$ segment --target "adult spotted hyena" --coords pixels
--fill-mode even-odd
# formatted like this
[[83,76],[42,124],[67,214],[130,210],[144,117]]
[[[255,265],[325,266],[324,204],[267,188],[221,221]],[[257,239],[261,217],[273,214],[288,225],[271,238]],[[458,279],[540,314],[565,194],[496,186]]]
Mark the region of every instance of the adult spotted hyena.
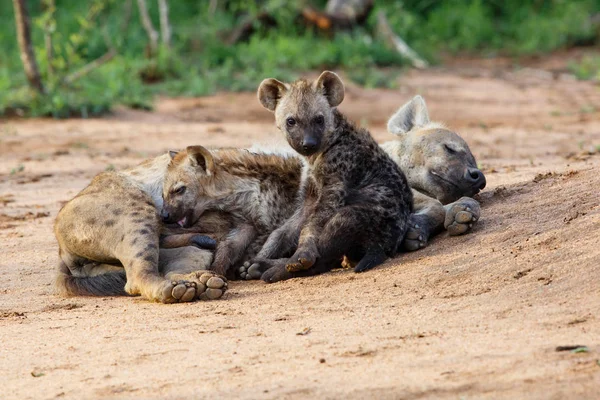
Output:
[[[54,230],[59,246],[60,261],[57,285],[62,293],[70,295],[140,295],[149,300],[167,303],[191,301],[198,298],[219,298],[227,287],[226,280],[205,270],[212,258],[212,252],[192,246],[170,249],[159,249],[161,225],[157,209],[162,208],[162,187],[167,166],[172,159],[166,154],[124,171],[102,173],[95,177],[90,184],[60,210],[55,222]],[[214,248],[214,241],[204,236],[192,235],[190,244]],[[216,230],[214,226],[207,226],[207,231]],[[217,218],[217,225],[223,223]]]
[[486,179],[482,171],[478,170],[476,161],[466,142],[456,133],[442,124],[430,121],[428,110],[424,99],[420,96],[416,96],[403,106],[389,119],[387,128],[390,133],[396,135],[398,139],[382,143],[382,147],[403,170],[413,191],[415,205],[403,245],[403,249],[411,251],[424,247],[431,236],[446,228],[451,236],[465,234],[480,217],[480,208],[478,202],[471,198],[486,186]]
[[299,219],[287,228],[294,232],[297,226],[302,226],[296,251],[287,262],[271,266],[261,277],[267,282],[273,282],[297,276],[318,274],[329,270],[338,265],[344,255],[349,259],[356,262],[355,271],[362,272],[374,267],[396,254],[398,246],[407,230],[413,199],[407,180],[398,166],[364,128],[358,128],[336,109],[344,97],[344,85],[334,72],[324,71],[314,83],[302,79],[289,85],[274,79],[263,80],[258,90],[259,100],[263,106],[274,113],[277,127],[284,133],[288,142],[294,150],[304,157],[309,166],[309,172],[306,193]]

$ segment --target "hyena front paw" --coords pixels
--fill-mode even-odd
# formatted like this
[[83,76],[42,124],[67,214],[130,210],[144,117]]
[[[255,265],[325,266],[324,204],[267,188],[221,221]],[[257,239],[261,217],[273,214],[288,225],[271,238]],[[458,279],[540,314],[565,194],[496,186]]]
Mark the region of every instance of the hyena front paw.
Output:
[[195,299],[196,295],[197,286],[196,282],[184,280],[172,280],[170,281],[165,281],[161,290],[159,298],[157,300],[163,303],[167,303],[190,302]]
[[285,263],[281,263],[280,265],[276,265],[270,268],[262,274],[261,279],[262,280],[267,283],[273,283],[289,279],[293,277],[292,273],[288,271]]
[[408,223],[408,228],[403,241],[402,246],[405,251],[415,251],[427,246],[430,234],[425,219],[422,215],[415,214],[411,214]]
[[261,279],[264,273],[270,269],[275,268],[284,268],[288,261],[287,257],[282,259],[257,259],[247,262],[245,262],[243,266],[238,269],[238,273],[242,279],[251,280]]
[[268,260],[254,260],[252,261],[246,261],[242,266],[238,268],[237,272],[239,277],[246,280],[255,280],[260,279],[263,273],[270,268],[266,261]]
[[316,250],[310,249],[298,249],[295,254],[291,257],[287,263],[286,268],[288,272],[295,272],[308,269],[312,267],[315,263],[318,257]]
[[475,222],[477,222],[480,216],[480,204],[475,200],[468,197],[463,197],[450,205],[446,212],[446,216],[444,226],[451,236],[461,235],[467,233],[472,227]]
[[[187,300],[190,294],[186,292],[185,296],[186,300],[178,300],[179,302],[186,301],[191,301],[195,299],[206,300],[213,300],[221,298],[228,288],[227,278],[210,271],[197,271],[184,275],[173,275],[169,277],[172,281],[171,283],[188,282],[193,283],[194,291],[194,295],[191,300]],[[173,287],[173,292],[174,294],[177,287]],[[177,289],[179,294],[182,289]],[[181,279],[178,282],[177,279]]]

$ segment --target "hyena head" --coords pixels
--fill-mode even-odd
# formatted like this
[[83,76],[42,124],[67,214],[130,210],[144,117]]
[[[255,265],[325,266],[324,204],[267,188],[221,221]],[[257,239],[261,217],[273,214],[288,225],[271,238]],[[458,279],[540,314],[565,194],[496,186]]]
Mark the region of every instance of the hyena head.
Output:
[[478,169],[476,161],[467,144],[459,135],[440,124],[432,123],[429,118],[426,104],[422,96],[416,96],[401,108],[389,119],[387,127],[389,132],[399,137],[395,140],[384,143],[382,146],[386,151],[399,165],[406,175],[411,187],[431,196],[446,204],[454,201],[464,196],[472,197],[485,187],[486,181],[484,174]]
[[163,185],[163,206],[160,214],[164,224],[176,223],[182,227],[189,227],[197,221],[210,203],[210,196],[215,190],[214,184],[215,164],[212,154],[205,148],[201,146],[190,146],[179,152],[170,151],[171,161],[168,166]]
[[305,80],[299,80],[291,84],[284,83],[272,78],[263,81],[258,90],[258,99],[264,107],[275,113],[275,118],[278,129],[285,133],[288,142],[294,150],[304,156],[308,156],[316,154],[326,147],[331,135],[335,128],[334,109],[344,100],[344,86],[337,74],[326,70],[312,83]]

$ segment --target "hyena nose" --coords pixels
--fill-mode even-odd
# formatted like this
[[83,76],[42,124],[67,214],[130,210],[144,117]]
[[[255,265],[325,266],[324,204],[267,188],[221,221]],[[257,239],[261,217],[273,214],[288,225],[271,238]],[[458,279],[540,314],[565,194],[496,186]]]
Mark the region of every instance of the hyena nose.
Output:
[[312,152],[316,150],[318,145],[318,141],[315,138],[311,137],[305,137],[303,140],[302,146],[304,151],[307,152]]
[[169,212],[163,208],[160,213],[160,216],[163,222],[169,222],[170,216]]
[[483,173],[479,169],[475,168],[468,168],[468,169],[465,175],[465,179],[470,183],[473,188],[481,190],[485,188],[486,184],[486,179]]

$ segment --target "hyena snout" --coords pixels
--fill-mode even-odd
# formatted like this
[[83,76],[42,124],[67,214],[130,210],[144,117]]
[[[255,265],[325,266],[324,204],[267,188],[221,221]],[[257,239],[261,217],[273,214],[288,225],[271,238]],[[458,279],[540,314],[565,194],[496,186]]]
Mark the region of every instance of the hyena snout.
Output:
[[482,171],[476,168],[470,167],[465,171],[464,179],[474,190],[478,191],[484,189],[486,185],[486,180],[485,176]]
[[160,217],[163,223],[169,223],[174,221],[171,221],[171,214],[169,210],[165,207],[163,207],[160,212]]
[[319,137],[312,135],[306,135],[303,137],[302,144],[302,154],[305,155],[311,155],[315,153],[319,150],[321,142]]

